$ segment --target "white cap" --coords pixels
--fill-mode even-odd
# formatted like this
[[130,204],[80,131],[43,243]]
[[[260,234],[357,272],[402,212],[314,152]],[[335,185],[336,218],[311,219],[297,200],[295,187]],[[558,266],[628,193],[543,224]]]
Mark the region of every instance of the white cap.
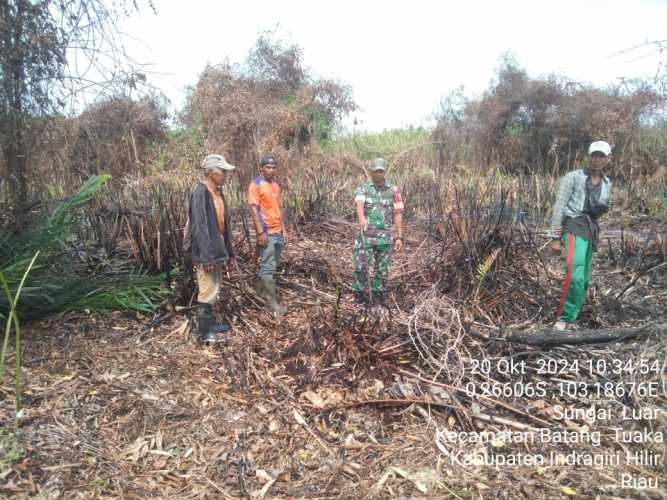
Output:
[[589,156],[595,152],[603,153],[605,156],[609,156],[611,153],[611,146],[607,142],[603,141],[597,141],[590,144],[588,152]]
[[223,155],[219,154],[210,154],[203,160],[201,164],[201,168],[205,170],[218,169],[228,171],[234,170],[236,167],[232,165],[227,162]]

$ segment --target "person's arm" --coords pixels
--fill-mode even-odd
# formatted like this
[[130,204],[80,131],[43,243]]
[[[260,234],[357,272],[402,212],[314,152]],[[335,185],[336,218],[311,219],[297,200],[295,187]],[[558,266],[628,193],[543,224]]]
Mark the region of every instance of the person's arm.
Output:
[[553,212],[551,220],[550,229],[547,236],[553,240],[552,245],[552,250],[556,253],[562,252],[562,245],[560,239],[562,235],[562,226],[564,215],[564,210],[573,190],[574,182],[574,177],[570,175],[566,175],[561,178],[559,186],[559,191],[553,208]]
[[250,210],[256,235],[257,242],[259,246],[266,246],[268,243],[268,238],[267,234],[262,227],[259,216],[259,205],[250,204]]
[[404,246],[403,235],[403,214],[404,206],[399,188],[394,186],[393,199],[394,220],[396,231],[396,236],[394,245],[394,249],[396,252],[400,252]]
[[394,249],[396,252],[400,252],[404,246],[403,233],[403,211],[399,211],[394,214],[394,218],[396,230],[396,236],[394,245]]
[[557,238],[561,236],[562,232],[562,224],[564,216],[564,209],[571,196],[574,184],[574,178],[570,175],[566,175],[561,178],[559,185],[559,191],[554,204],[548,237],[553,238]]
[[211,272],[214,270],[215,262],[213,247],[213,243],[208,226],[208,218],[206,210],[206,197],[208,194],[203,186],[200,185],[195,188],[191,198],[192,217],[190,221],[192,248],[198,249],[198,255],[192,255],[193,261],[202,265],[205,272]]
[[364,211],[364,207],[365,201],[357,201],[356,206],[357,216],[359,225],[362,232],[366,232],[368,228],[368,223]]
[[223,236],[224,244],[230,260],[231,261],[235,258],[235,254],[233,246],[233,240],[231,232],[231,219],[229,215],[228,207],[224,195],[222,195],[224,207],[224,232]]
[[366,218],[364,209],[366,197],[362,186],[356,191],[355,198],[355,202],[358,221],[361,230],[364,234],[368,228],[368,222]]
[[268,237],[262,226],[259,215],[259,198],[256,185],[254,183],[250,185],[248,193],[249,207],[254,228],[255,228],[257,244],[263,247],[268,244]]

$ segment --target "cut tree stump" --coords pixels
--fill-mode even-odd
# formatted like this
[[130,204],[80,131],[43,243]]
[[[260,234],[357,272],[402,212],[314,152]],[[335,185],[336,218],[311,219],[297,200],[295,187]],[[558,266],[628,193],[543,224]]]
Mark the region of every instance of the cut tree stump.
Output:
[[573,345],[599,343],[627,340],[644,334],[659,335],[663,335],[667,334],[667,323],[649,324],[641,327],[605,329],[582,329],[561,331],[557,330],[523,331],[516,330],[507,332],[505,339],[513,343],[520,343],[535,346],[551,346],[567,344]]

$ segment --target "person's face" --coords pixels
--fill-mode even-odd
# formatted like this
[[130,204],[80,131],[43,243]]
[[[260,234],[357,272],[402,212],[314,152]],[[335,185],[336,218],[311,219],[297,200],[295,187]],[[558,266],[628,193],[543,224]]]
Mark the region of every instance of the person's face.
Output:
[[214,169],[209,172],[208,177],[215,185],[219,187],[224,185],[226,178],[226,171],[219,169]]
[[384,183],[385,175],[385,171],[383,170],[376,170],[371,172],[371,177],[374,183],[375,184],[380,185]]
[[592,171],[599,172],[606,166],[609,161],[609,157],[604,155],[603,153],[598,152],[594,152],[590,158],[590,167]]
[[270,181],[274,178],[276,174],[277,166],[274,164],[268,164],[260,167],[260,171],[265,180]]

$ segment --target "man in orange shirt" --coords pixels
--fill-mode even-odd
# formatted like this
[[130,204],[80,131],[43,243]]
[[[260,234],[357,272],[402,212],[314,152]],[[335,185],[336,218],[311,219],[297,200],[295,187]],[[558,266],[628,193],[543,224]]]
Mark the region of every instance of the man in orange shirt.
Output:
[[248,191],[248,198],[256,235],[257,243],[260,249],[260,266],[256,290],[259,296],[265,299],[271,310],[279,315],[285,314],[286,309],[278,303],[276,285],[274,278],[274,274],[280,262],[280,258],[283,247],[288,239],[281,210],[280,195],[280,188],[275,180],[277,161],[273,155],[267,154],[262,157],[260,163],[260,175],[251,182]]

